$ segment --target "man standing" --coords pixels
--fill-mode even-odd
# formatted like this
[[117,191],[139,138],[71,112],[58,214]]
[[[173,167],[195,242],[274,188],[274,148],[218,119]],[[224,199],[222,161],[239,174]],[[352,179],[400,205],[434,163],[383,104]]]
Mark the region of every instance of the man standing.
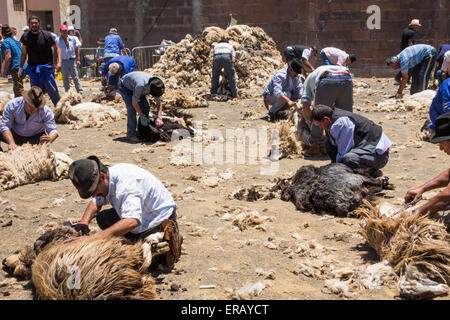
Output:
[[31,87],[31,89],[23,92],[23,97],[16,98],[7,103],[3,112],[2,121],[0,125],[0,131],[1,133],[0,140],[8,144],[8,150],[14,150],[18,146],[26,143],[35,144],[52,143],[59,135],[57,130],[53,112],[45,103],[45,98],[42,90],[38,87]]
[[212,70],[211,94],[217,94],[218,89],[219,85],[219,79],[222,69],[224,69],[225,75],[227,77],[231,92],[232,97],[236,98],[237,93],[235,71],[234,67],[235,59],[235,51],[227,38],[222,38],[219,42],[214,48]]
[[437,56],[437,52],[435,48],[429,45],[423,44],[409,46],[397,55],[389,58],[386,60],[387,66],[394,70],[401,69],[402,75],[402,79],[397,93],[396,98],[401,98],[403,95],[403,91],[407,83],[410,71],[411,72],[412,82],[410,91],[411,95],[423,91],[427,89],[430,76]]
[[321,50],[320,55],[321,58],[323,62],[323,65],[331,65],[348,66],[352,63],[356,61],[356,56],[352,54],[352,55],[347,54],[346,52],[340,49],[332,47],[326,47]]
[[299,59],[301,61],[303,70],[308,72],[312,72],[316,69],[310,64],[309,60],[311,56],[316,56],[318,55],[318,51],[317,47],[313,46],[309,46],[296,45],[292,46],[288,46],[284,51],[284,55],[286,60],[286,62],[288,62],[295,58]]
[[13,88],[14,94],[16,98],[21,96],[24,89],[23,84],[24,74],[19,76],[20,59],[21,55],[22,47],[20,43],[12,37],[12,30],[7,24],[3,24],[1,28],[1,33],[4,38],[2,42],[1,49],[3,60],[3,66],[2,77],[7,78],[7,75],[10,74],[12,78],[13,82]]
[[265,87],[262,93],[264,100],[265,107],[269,110],[269,105],[271,105],[268,115],[268,121],[274,122],[278,112],[293,106],[297,100],[301,97],[303,88],[301,77],[299,76],[302,72],[302,66],[301,61],[295,58],[288,63],[288,67],[277,71]]
[[140,140],[136,135],[137,124],[136,113],[139,117],[139,120],[143,126],[148,126],[149,122],[148,118],[150,109],[150,104],[147,95],[151,94],[156,101],[156,106],[158,110],[155,123],[157,127],[161,127],[163,125],[162,116],[162,106],[161,99],[165,89],[164,84],[161,79],[153,76],[146,72],[135,71],[125,75],[120,81],[120,92],[124,101],[125,101],[127,110],[127,139],[131,142],[139,142]]
[[69,73],[75,84],[76,89],[78,93],[83,94],[83,88],[82,88],[78,73],[78,68],[81,64],[80,59],[79,48],[81,44],[77,38],[77,37],[68,35],[68,27],[65,25],[61,25],[60,28],[61,36],[57,40],[57,44],[61,50],[62,64],[62,74],[64,87],[66,92],[70,91],[70,86]]
[[383,174],[379,169],[383,168],[387,163],[389,159],[389,149],[392,143],[389,139],[383,132],[381,126],[377,125],[372,121],[362,116],[339,109],[333,109],[327,106],[319,105],[314,108],[311,113],[311,117],[314,124],[327,132],[327,139],[325,143],[326,150],[332,162],[342,163],[353,169],[358,168],[370,169],[369,173],[375,177],[379,177]]
[[[95,216],[98,226],[103,230],[88,238],[99,238],[111,236],[123,236],[134,242],[144,238],[156,232],[164,232],[164,239],[169,242],[170,252],[165,255],[167,267],[172,267],[179,259],[181,252],[181,236],[178,229],[176,211],[177,207],[170,193],[158,179],[149,172],[133,164],[120,163],[108,168],[95,156],[91,156],[86,159],[77,160],[70,165],[68,175],[74,185],[83,199],[92,198],[87,207],[80,221],[74,227],[77,231],[81,231],[85,234],[89,233],[89,223]],[[67,242],[84,241],[88,236],[69,239]],[[112,204],[112,209],[100,211],[105,204]]]
[[353,111],[353,83],[351,74],[347,67],[329,65],[325,65],[319,67],[308,76],[304,84],[304,88],[302,96],[302,109],[306,121],[310,126],[310,132],[309,143],[311,146],[315,144],[320,144],[323,139],[323,130],[311,122],[311,104],[314,99],[314,106],[323,105],[351,112]]
[[118,88],[119,80],[124,76],[129,73],[133,71],[136,66],[135,60],[131,57],[122,55],[124,56],[118,56],[109,60],[107,63],[105,63],[102,69],[102,77],[106,77],[107,88],[106,89],[107,93],[109,93],[113,90]]
[[[450,169],[447,169],[436,177],[423,185],[417,188],[409,190],[405,196],[405,202],[408,203],[419,198],[425,192],[440,188],[444,188],[444,189],[422,206],[410,212],[414,214],[416,213],[420,215],[431,215],[447,208],[450,204]],[[435,124],[436,130],[431,142],[435,144],[439,143],[440,150],[442,150],[450,156],[450,112],[437,117]]]
[[125,47],[120,36],[119,36],[116,28],[111,28],[108,35],[105,38],[104,59],[105,63],[107,62],[114,57],[119,56],[121,52],[121,50],[125,48]]
[[[409,25],[408,28],[405,28],[402,33],[401,45],[400,52],[402,51],[409,46],[411,46],[415,44],[415,33],[420,29],[421,25],[418,19],[413,19]],[[401,71],[396,75],[395,79],[399,84],[401,81],[402,75]]]
[[28,65],[26,72],[30,77],[30,85],[40,87],[45,92],[49,94],[50,98],[55,106],[60,99],[60,97],[54,76],[53,57],[52,48],[57,57],[56,73],[58,73],[61,69],[61,51],[51,35],[51,34],[40,29],[40,19],[33,16],[29,18],[30,31],[25,34],[23,41],[22,52],[19,71],[19,76],[21,76],[23,71],[23,67],[28,56]]

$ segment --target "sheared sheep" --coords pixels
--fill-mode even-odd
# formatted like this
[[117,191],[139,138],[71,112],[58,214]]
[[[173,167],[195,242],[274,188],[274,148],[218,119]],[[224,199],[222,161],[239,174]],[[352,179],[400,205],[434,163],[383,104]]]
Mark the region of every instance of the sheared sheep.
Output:
[[63,179],[67,177],[68,168],[72,161],[68,156],[62,153],[53,152],[50,148],[48,144],[40,145],[34,145],[26,144],[10,152],[6,153],[0,153],[0,190],[5,190],[14,188],[18,186],[32,183],[41,180],[50,180]]
[[[343,164],[337,163],[333,163],[319,168],[311,165],[301,167],[291,179],[287,180],[281,180],[277,183],[282,191],[282,199],[287,201],[292,200],[298,210],[307,211],[313,211],[333,214],[337,216],[345,216],[360,206],[364,198],[370,201],[376,200],[376,194],[381,191],[385,180],[375,179],[360,169],[355,171]],[[276,191],[275,187],[272,191]]]

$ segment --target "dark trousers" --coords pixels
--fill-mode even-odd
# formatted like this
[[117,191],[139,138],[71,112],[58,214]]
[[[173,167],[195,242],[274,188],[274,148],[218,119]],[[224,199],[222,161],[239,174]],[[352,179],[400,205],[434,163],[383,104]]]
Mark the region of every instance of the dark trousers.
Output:
[[236,81],[234,65],[232,58],[230,54],[219,54],[214,56],[213,60],[212,71],[211,89],[210,94],[217,94],[218,89],[219,85],[219,80],[222,68],[223,69],[226,77],[227,77],[231,92],[232,95],[235,96],[237,91],[236,86]]
[[19,77],[18,73],[18,69],[15,69],[11,71],[11,75],[13,82],[13,90],[15,97],[15,98],[20,97],[21,97],[24,90],[23,81],[23,80],[25,77],[25,73],[22,73],[22,76]]
[[[41,136],[45,134],[45,132],[42,132],[33,136],[27,137],[26,137],[19,135],[12,130],[10,130],[12,134],[14,141],[16,145],[20,146],[24,144],[29,143],[33,145],[37,145],[41,142],[40,141]],[[0,134],[0,141],[6,143],[8,142],[4,139],[3,134]]]
[[[362,148],[354,148],[349,151],[339,162],[342,163],[353,169],[358,168],[369,168],[380,169],[386,166],[389,159],[389,149],[384,153],[380,155],[376,152],[371,152]],[[328,137],[325,142],[325,146],[328,156],[330,157],[332,162],[336,162],[336,158],[338,154],[338,150],[337,147],[333,146]]]
[[430,55],[424,59],[421,63],[415,66],[412,70],[412,80],[410,92],[411,95],[425,90],[427,89],[430,78],[432,71],[434,65],[437,57],[437,50],[433,49]]
[[[108,228],[118,222],[120,218],[114,208],[103,210],[97,214],[96,218],[98,226],[103,230]],[[161,225],[151,228],[141,233],[137,234],[129,232],[124,237],[134,242],[143,239],[152,234],[159,232],[163,232],[163,229]],[[173,215],[168,219],[171,219],[176,216],[174,211]]]
[[[136,111],[132,103],[133,91],[130,90],[122,85],[120,81],[119,89],[122,97],[126,105],[127,111],[127,138],[132,138],[130,137],[136,136],[137,124],[137,120]],[[142,96],[140,99],[139,105],[144,115],[148,116],[150,109],[150,104],[147,96]]]

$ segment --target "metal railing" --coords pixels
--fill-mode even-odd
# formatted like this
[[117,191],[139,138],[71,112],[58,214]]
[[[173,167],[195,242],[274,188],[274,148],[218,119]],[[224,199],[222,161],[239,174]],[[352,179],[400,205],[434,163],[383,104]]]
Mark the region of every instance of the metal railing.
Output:
[[167,49],[171,45],[152,45],[150,46],[146,46],[136,47],[132,49],[132,56],[136,62],[136,68],[135,70],[139,71],[143,71],[146,69],[153,67],[154,64],[159,61],[161,56]]
[[[80,60],[81,64],[79,72],[80,79],[84,79],[101,78],[101,67],[104,61],[96,59],[97,48],[79,48],[80,56]],[[128,56],[131,56],[131,51],[128,47],[123,50],[125,50]]]

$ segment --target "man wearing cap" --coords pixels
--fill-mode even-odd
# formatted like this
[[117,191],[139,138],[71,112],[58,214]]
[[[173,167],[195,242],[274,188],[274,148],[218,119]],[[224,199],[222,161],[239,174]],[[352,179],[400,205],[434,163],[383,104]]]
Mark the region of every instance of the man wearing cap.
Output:
[[127,139],[131,142],[140,142],[136,131],[137,127],[136,112],[139,117],[139,120],[143,126],[148,126],[149,120],[150,103],[148,99],[148,95],[152,95],[156,102],[156,106],[158,110],[155,122],[156,126],[160,128],[163,124],[162,118],[162,107],[161,98],[164,93],[165,87],[161,79],[146,72],[135,71],[127,74],[120,81],[119,89],[127,108]]
[[265,107],[269,109],[268,105],[271,105],[268,115],[268,121],[274,122],[278,112],[293,106],[297,100],[301,97],[303,89],[302,81],[300,75],[302,72],[302,65],[300,59],[294,58],[288,63],[288,67],[277,71],[265,87],[262,93],[264,100]]
[[26,143],[35,144],[52,143],[59,135],[57,130],[53,112],[45,103],[45,98],[42,90],[38,87],[31,87],[31,89],[23,92],[23,96],[12,100],[7,103],[3,112],[2,121],[0,125],[0,129],[1,135],[0,140],[8,144],[8,150],[14,150],[18,146]]
[[417,45],[413,45],[406,48],[397,55],[389,58],[386,61],[387,66],[394,70],[401,69],[402,75],[402,80],[396,95],[396,98],[401,98],[403,95],[403,91],[408,81],[409,73],[411,73],[412,81],[410,91],[411,95],[425,90],[427,89],[430,77],[437,55],[437,50],[432,46],[424,44],[419,44]]
[[111,28],[108,35],[105,38],[105,42],[104,57],[105,63],[112,58],[120,55],[122,49],[126,48],[125,47],[120,36],[119,36],[116,28]]
[[311,56],[316,56],[318,55],[318,51],[317,47],[313,46],[293,45],[294,46],[289,46],[285,48],[284,53],[284,57],[285,55],[286,62],[288,62],[295,58],[299,59],[301,61],[303,70],[308,72],[312,72],[316,69],[310,64],[309,60]]
[[70,36],[74,36],[77,37],[77,38],[82,45],[83,42],[80,30],[79,29],[75,29],[74,26],[68,26],[68,33]]
[[338,108],[346,111],[353,112],[353,84],[352,77],[348,68],[346,67],[330,65],[325,65],[317,68],[309,75],[305,81],[302,97],[302,110],[306,121],[310,126],[310,135],[308,144],[312,146],[316,144],[320,144],[323,139],[323,130],[311,122],[311,105],[314,100],[314,106],[321,105],[325,105],[334,108]]
[[229,42],[228,38],[222,38],[219,42],[214,48],[212,70],[211,94],[217,94],[218,89],[219,85],[219,79],[222,69],[224,69],[225,75],[227,77],[231,92],[232,97],[235,98],[237,93],[235,71],[234,67],[235,59],[235,51],[233,47]]
[[[92,198],[84,212],[80,222],[73,227],[78,231],[82,231],[85,235],[89,233],[89,223],[95,216],[98,226],[103,230],[88,238],[98,238],[112,236],[123,236],[132,241],[137,241],[157,232],[165,232],[164,238],[169,242],[170,251],[166,257],[166,263],[170,267],[179,259],[181,250],[181,236],[178,230],[176,210],[177,206],[170,193],[156,177],[146,170],[132,164],[120,163],[108,168],[95,156],[91,156],[86,159],[77,160],[70,165],[68,175],[74,185],[83,199]],[[66,242],[82,241],[88,237],[87,236],[70,239]],[[102,206],[110,204],[113,208],[102,211]]]
[[[423,193],[439,188],[444,188],[443,190],[422,206],[410,212],[414,214],[416,213],[420,215],[432,215],[447,208],[450,204],[450,169],[446,169],[446,170],[433,179],[421,186],[408,191],[405,196],[405,202],[408,203],[419,198]],[[450,113],[447,113],[440,116],[436,119],[435,127],[436,127],[435,133],[430,142],[437,144],[438,142],[441,150],[450,155]]]
[[136,66],[136,62],[133,58],[128,56],[122,55],[123,56],[118,56],[111,59],[102,67],[102,77],[106,78],[107,87],[106,90],[108,94],[113,90],[118,88],[119,80],[124,76],[129,73],[133,71]]
[[351,55],[340,49],[332,47],[326,47],[321,50],[320,54],[321,60],[322,58],[323,65],[331,65],[348,66],[352,63],[356,61],[356,56],[352,54]]
[[80,59],[79,47],[81,47],[81,43],[79,41],[77,37],[68,35],[68,27],[64,24],[60,26],[60,30],[61,36],[57,38],[57,44],[61,51],[62,63],[62,69],[61,69],[63,81],[65,92],[68,92],[70,90],[70,86],[69,73],[73,80],[78,93],[83,94],[83,89],[79,77],[78,72],[78,68],[81,64]]
[[1,28],[1,33],[4,39],[3,39],[1,47],[1,52],[3,59],[3,66],[2,77],[6,78],[9,73],[12,77],[13,83],[13,88],[14,94],[16,98],[21,96],[24,89],[23,85],[24,73],[19,77],[20,60],[22,48],[21,44],[16,40],[12,36],[12,30],[7,24],[3,24]]
[[360,115],[336,108],[334,109],[328,106],[318,105],[311,111],[311,118],[314,124],[327,132],[327,138],[325,142],[325,148],[332,162],[342,163],[353,169],[358,168],[369,169],[369,173],[374,177],[379,177],[383,174],[379,169],[383,168],[387,163],[389,159],[389,149],[392,144],[388,137],[384,134],[381,126],[377,125],[372,121]]
[[[418,19],[413,19],[407,28],[404,29],[402,33],[401,46],[400,51],[402,51],[409,46],[414,45],[415,43],[415,33],[420,29],[421,25]],[[396,76],[395,79],[399,84],[401,82],[402,74],[401,70]]]
[[21,76],[23,71],[23,67],[28,56],[28,67],[25,69],[30,78],[30,85],[40,87],[44,93],[48,93],[55,107],[59,101],[60,97],[54,76],[53,56],[53,52],[56,54],[57,58],[56,72],[58,73],[61,69],[61,52],[58,46],[49,32],[40,29],[40,18],[33,16],[31,16],[28,21],[30,26],[30,31],[25,34],[23,41],[22,52],[19,71],[19,76]]

